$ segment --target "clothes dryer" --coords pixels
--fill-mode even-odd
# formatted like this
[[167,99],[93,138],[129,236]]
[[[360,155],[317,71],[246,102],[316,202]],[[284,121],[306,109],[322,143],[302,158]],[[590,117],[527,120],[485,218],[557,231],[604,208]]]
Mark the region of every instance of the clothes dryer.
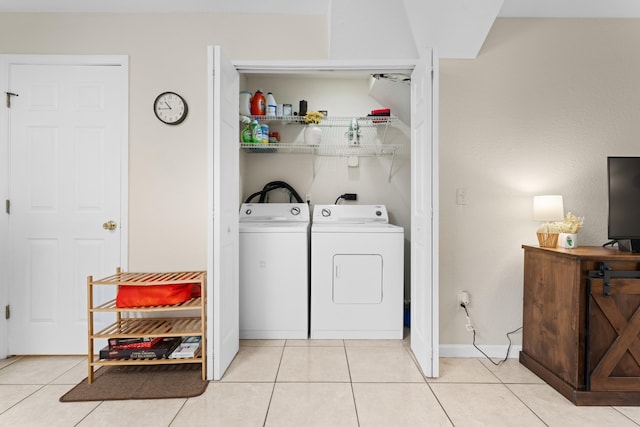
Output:
[[246,203],[241,206],[240,214],[239,233],[240,248],[239,297],[240,308],[239,331],[240,339],[308,339],[309,239],[309,209],[306,203]]
[[388,223],[388,214],[385,205],[315,205],[311,230],[311,309],[310,338],[328,339],[403,339],[404,254],[404,231],[402,227]]

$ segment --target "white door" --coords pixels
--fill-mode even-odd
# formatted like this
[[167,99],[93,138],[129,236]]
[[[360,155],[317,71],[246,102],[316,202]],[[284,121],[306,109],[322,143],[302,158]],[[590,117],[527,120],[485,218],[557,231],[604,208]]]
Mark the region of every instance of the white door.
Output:
[[411,193],[411,345],[412,350],[424,374],[430,377],[437,377],[439,373],[439,349],[438,318],[439,314],[438,279],[438,175],[437,94],[438,80],[437,57],[430,50],[417,64],[411,76]]
[[[126,67],[87,65],[30,65],[10,64],[8,70],[10,91],[18,95],[11,97],[9,149],[10,248],[9,299],[11,314],[8,324],[8,354],[81,354],[87,352],[87,315],[86,276],[112,274],[121,263],[122,223],[125,217],[122,210],[122,147],[126,132],[127,95],[126,90]],[[110,220],[116,224],[115,229],[107,230],[102,225]],[[113,295],[106,290],[96,296],[103,300]]]
[[207,281],[209,300],[207,306],[207,327],[209,339],[207,352],[209,356],[207,363],[207,378],[217,380],[221,378],[238,351],[239,345],[239,152],[238,144],[239,138],[238,112],[239,108],[239,74],[233,65],[223,54],[219,45],[208,49],[209,79],[209,111],[212,116],[209,120],[208,151],[208,254]]

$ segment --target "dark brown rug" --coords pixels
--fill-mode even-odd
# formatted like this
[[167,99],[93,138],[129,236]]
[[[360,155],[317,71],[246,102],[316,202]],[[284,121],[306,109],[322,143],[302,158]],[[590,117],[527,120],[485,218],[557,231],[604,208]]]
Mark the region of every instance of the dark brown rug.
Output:
[[58,400],[62,402],[96,401],[109,400],[183,398],[197,396],[203,393],[208,385],[208,381],[203,381],[201,368],[200,364],[178,364],[174,365],[120,366],[102,367],[95,371],[93,384],[88,384],[86,378]]

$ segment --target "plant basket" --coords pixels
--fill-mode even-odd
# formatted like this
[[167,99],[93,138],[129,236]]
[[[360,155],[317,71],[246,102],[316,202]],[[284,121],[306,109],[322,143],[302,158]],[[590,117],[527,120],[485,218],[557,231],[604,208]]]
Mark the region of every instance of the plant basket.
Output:
[[555,248],[557,245],[559,233],[537,233],[537,237],[539,242],[539,246],[545,248]]

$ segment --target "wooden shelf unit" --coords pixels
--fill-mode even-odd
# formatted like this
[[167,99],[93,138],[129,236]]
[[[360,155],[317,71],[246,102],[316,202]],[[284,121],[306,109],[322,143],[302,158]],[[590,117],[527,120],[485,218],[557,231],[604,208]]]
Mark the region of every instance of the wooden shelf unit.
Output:
[[[157,273],[124,273],[118,268],[115,274],[104,278],[94,280],[92,275],[87,277],[88,317],[88,384],[94,381],[94,367],[125,365],[149,365],[197,363],[201,364],[202,380],[206,380],[206,272],[200,271]],[[103,338],[134,338],[197,336],[201,338],[200,352],[193,358],[167,359],[100,359],[95,352],[93,340]],[[144,307],[117,307],[114,299],[98,305],[94,307],[94,286],[141,286],[200,283],[201,295],[179,304]],[[94,330],[94,313],[115,313],[115,322],[98,331]],[[198,316],[188,315],[181,317],[156,317],[157,314],[176,314],[196,311],[200,312]],[[127,317],[128,313],[142,316],[153,313],[155,317]]]

